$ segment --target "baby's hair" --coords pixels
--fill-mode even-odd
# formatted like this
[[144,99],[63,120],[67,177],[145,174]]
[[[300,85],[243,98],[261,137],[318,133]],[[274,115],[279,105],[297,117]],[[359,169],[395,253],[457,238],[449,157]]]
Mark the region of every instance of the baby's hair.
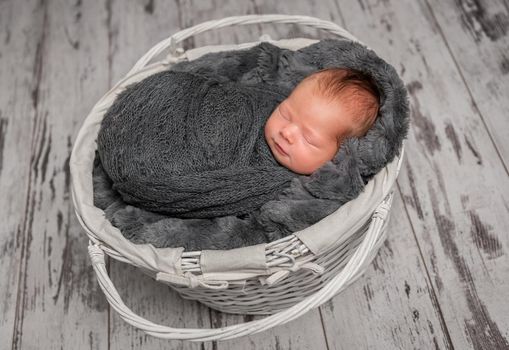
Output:
[[[357,125],[355,129],[347,136],[352,136],[359,137],[364,136],[373,124],[378,114],[380,102],[380,96],[379,91],[373,79],[368,75],[358,70],[347,68],[326,68],[312,74],[303,80],[313,79],[317,81],[317,91],[330,99],[348,103],[353,114],[353,119]],[[337,140],[340,144],[345,135],[338,135]]]

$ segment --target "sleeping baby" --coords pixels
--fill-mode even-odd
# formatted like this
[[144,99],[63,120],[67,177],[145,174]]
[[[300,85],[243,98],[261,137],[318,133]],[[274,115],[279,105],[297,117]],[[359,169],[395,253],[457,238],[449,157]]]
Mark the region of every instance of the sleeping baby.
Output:
[[143,209],[181,218],[207,218],[251,213],[279,195],[295,177],[309,175],[333,158],[345,138],[364,135],[373,123],[378,113],[378,94],[374,83],[362,73],[350,69],[332,68],[318,71],[301,78],[297,75],[289,76],[288,81],[296,81],[291,86],[280,83],[280,68],[271,62],[282,62],[281,50],[273,46],[261,45],[245,52],[257,58],[254,66],[245,65],[238,77],[226,77],[214,71],[162,71],[129,86],[118,96],[103,118],[98,136],[98,152],[105,171],[112,182],[112,188],[120,194],[125,202]]
[[280,164],[297,173],[309,175],[335,156],[343,140],[348,137],[361,137],[367,132],[374,122],[378,113],[379,103],[379,96],[377,88],[370,78],[358,71],[342,68],[328,68],[310,75],[297,85],[289,97],[284,100],[273,112],[264,127],[266,140],[274,156]]

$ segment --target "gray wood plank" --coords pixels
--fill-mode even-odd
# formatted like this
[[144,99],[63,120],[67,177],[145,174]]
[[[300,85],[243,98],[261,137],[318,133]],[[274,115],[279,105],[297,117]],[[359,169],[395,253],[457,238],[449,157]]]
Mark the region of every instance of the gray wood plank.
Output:
[[[317,349],[327,349],[327,344],[320,315],[317,308],[308,312],[304,315],[290,322],[284,324],[256,334],[235,339],[218,342],[213,342],[213,349],[227,349],[231,350],[242,349],[308,349],[312,350]],[[267,316],[237,315],[228,314],[217,312],[212,310],[211,315],[212,323],[214,328],[222,327],[261,319]]]
[[27,230],[31,220],[30,199],[27,193],[31,189],[27,188],[30,174],[30,142],[32,138],[33,121],[35,112],[34,107],[37,103],[37,78],[40,65],[40,44],[42,40],[41,30],[44,20],[44,10],[34,1],[22,3],[18,2],[4,2],[0,4],[0,77],[0,150],[0,274],[2,278],[0,285],[0,338],[4,346],[10,348],[13,342],[18,342],[20,334],[19,326],[22,321],[22,315],[16,312],[17,299],[22,295],[18,292],[18,285],[24,276],[19,273],[25,266],[25,250]]
[[509,4],[505,1],[442,1],[430,0],[431,12],[436,20],[441,34],[445,37],[449,49],[453,55],[462,79],[468,88],[469,95],[471,102],[478,111],[487,127],[505,164],[506,168],[509,168],[509,127],[509,101],[507,97],[509,89]]
[[[509,348],[509,306],[504,300],[509,291],[508,236],[504,233],[509,223],[509,179],[500,158],[507,162],[506,121],[507,104],[502,93],[507,89],[505,49],[507,45],[507,5],[500,2],[442,3],[433,0],[407,3],[368,1],[270,3],[259,1],[207,3],[203,2],[71,2],[55,1],[0,3],[0,190],[2,233],[0,237],[0,267],[4,283],[0,284],[0,339],[15,348],[126,348],[280,348],[460,348]],[[407,144],[407,158],[398,181],[401,197],[395,198],[388,240],[365,276],[326,305],[290,323],[253,336],[230,341],[198,344],[159,340],[145,335],[124,322],[109,308],[97,284],[86,251],[87,238],[75,218],[69,194],[68,158],[71,145],[85,115],[112,83],[119,79],[150,46],[177,30],[206,20],[239,14],[276,12],[312,15],[341,23],[344,16],[346,27],[396,67],[411,91],[413,125]],[[219,314],[193,302],[182,301],[176,294],[129,265],[113,262],[110,268],[113,280],[128,305],[141,315],[153,321],[177,327],[216,327],[247,321],[254,318]],[[276,37],[313,36],[315,31],[286,25],[237,27],[201,34],[185,43],[186,47],[256,40],[264,32]]]
[[412,126],[407,145],[407,160],[398,181],[427,268],[454,347],[459,348],[491,349],[509,347],[509,305],[503,301],[509,291],[508,278],[508,238],[505,232],[509,222],[508,202],[509,178],[477,110],[472,104],[469,93],[440,34],[429,8],[424,2],[364,1],[357,3],[352,1],[339,3],[348,28],[390,62],[398,69],[409,89],[412,108]]
[[[221,342],[212,342],[214,349],[267,349],[271,348],[282,349],[326,349],[326,344],[321,319],[318,310],[312,310],[302,317],[284,325],[276,327],[259,334]],[[215,4],[197,1],[178,2],[182,26],[184,28],[209,20],[242,14],[250,14],[257,13],[258,9],[255,3],[249,2],[227,1],[214,1]],[[256,25],[238,26],[218,29],[199,34],[191,38],[184,43],[183,47],[188,48],[219,44],[236,44],[245,42],[256,41],[263,32],[264,27]],[[227,314],[211,311],[212,327],[220,327],[245,322],[256,319],[263,318],[263,316],[244,316]]]
[[77,349],[81,348],[104,349],[108,343],[108,331],[107,326],[108,308],[97,283],[87,253],[87,238],[75,217],[69,190],[70,178],[68,162],[73,141],[80,125],[88,110],[99,96],[95,92],[107,88],[106,41],[100,38],[107,37],[103,31],[103,5],[91,2],[41,1],[40,6],[44,15],[42,27],[36,32],[41,35],[37,45],[36,66],[34,77],[32,97],[32,137],[17,140],[30,151],[28,184],[23,232],[25,236],[24,259],[18,304],[15,331],[19,335],[14,341],[14,348],[39,348],[43,349],[68,348]]
[[451,349],[452,345],[438,304],[412,231],[412,227],[406,215],[402,199],[398,191],[396,190],[387,233],[388,237],[372,264],[361,278],[343,292],[324,305],[322,309],[328,342],[331,349]]
[[[394,201],[391,221],[388,231],[388,240],[366,274],[353,285],[321,307],[322,316],[329,348],[345,349],[360,348],[427,348],[431,343],[442,348],[450,346],[446,328],[441,317],[435,296],[429,282],[423,262],[419,257],[419,249],[412,234],[412,230],[400,198],[397,193]],[[344,26],[343,16],[334,2],[321,3],[322,6],[310,7],[307,2],[279,3],[259,3],[258,10],[263,13],[272,13],[309,14],[316,17],[330,20]],[[293,35],[305,36],[317,34],[312,30],[302,29],[292,28]],[[276,37],[282,37],[283,26],[277,26],[272,32],[272,27],[268,31]]]
[[[136,61],[154,45],[179,30],[179,13],[174,2],[114,2],[106,2],[106,27],[108,35],[110,82],[110,87],[123,77],[132,67]],[[185,300],[167,286],[152,279],[139,270],[130,265],[111,260],[110,271],[111,278],[125,302],[134,312],[155,323],[176,328],[210,328],[209,309],[196,302]],[[126,323],[112,310],[110,317],[110,349],[138,348],[151,349],[210,349],[210,344],[205,344],[177,341],[171,341],[152,337]]]
[[[182,299],[177,293],[164,284],[155,281],[138,269],[130,265],[111,260],[111,274],[116,287],[126,304],[137,314],[154,323],[175,328],[210,328],[210,322],[209,309],[197,302]],[[188,342],[155,338],[128,324],[112,309],[110,320],[110,349],[142,348],[147,349],[211,349],[210,342],[206,343]]]

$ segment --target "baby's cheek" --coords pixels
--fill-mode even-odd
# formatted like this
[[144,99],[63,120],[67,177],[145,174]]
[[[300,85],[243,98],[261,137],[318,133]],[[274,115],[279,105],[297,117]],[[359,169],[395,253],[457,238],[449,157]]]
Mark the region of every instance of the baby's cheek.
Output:
[[270,120],[268,121],[267,122],[264,127],[264,131],[265,137],[267,140],[270,138],[272,127],[270,121]]
[[267,119],[267,120],[265,124],[265,129],[267,130],[271,130],[273,122],[274,119],[272,115]]

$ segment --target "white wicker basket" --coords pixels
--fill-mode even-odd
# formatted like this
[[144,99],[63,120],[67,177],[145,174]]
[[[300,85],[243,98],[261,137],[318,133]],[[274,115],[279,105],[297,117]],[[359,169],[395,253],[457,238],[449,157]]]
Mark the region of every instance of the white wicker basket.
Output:
[[[148,244],[137,245],[130,242],[104,217],[104,212],[93,205],[92,167],[96,148],[96,140],[102,117],[115,98],[127,85],[167,68],[172,64],[183,59],[192,59],[207,52],[232,49],[232,46],[209,46],[185,52],[176,45],[190,36],[211,29],[235,25],[261,23],[287,23],[304,25],[325,30],[344,38],[359,42],[355,37],[334,23],[306,16],[268,15],[248,15],[206,22],[181,31],[155,45],[134,66],[94,107],[81,128],[74,145],[70,161],[72,181],[72,197],[78,219],[90,238],[89,254],[100,285],[109,303],[125,321],[151,335],[162,338],[198,341],[230,339],[259,332],[294,319],[325,302],[355,281],[372,261],[384,239],[392,200],[392,188],[400,168],[404,151],[373,178],[358,197],[342,206],[334,213],[306,229],[272,243],[224,251],[184,252],[183,248],[156,248]],[[218,329],[179,329],[157,325],[136,315],[124,304],[109,277],[105,267],[104,253],[118,260],[134,265],[157,280],[170,285],[185,298],[197,300],[215,309],[231,313],[254,314],[273,314],[265,318]],[[275,45],[298,48],[309,44],[309,39],[298,39],[271,41]],[[155,56],[168,49],[170,53],[160,61],[148,64]],[[234,46],[238,49],[258,44],[254,42]],[[270,40],[265,34],[259,39]]]

